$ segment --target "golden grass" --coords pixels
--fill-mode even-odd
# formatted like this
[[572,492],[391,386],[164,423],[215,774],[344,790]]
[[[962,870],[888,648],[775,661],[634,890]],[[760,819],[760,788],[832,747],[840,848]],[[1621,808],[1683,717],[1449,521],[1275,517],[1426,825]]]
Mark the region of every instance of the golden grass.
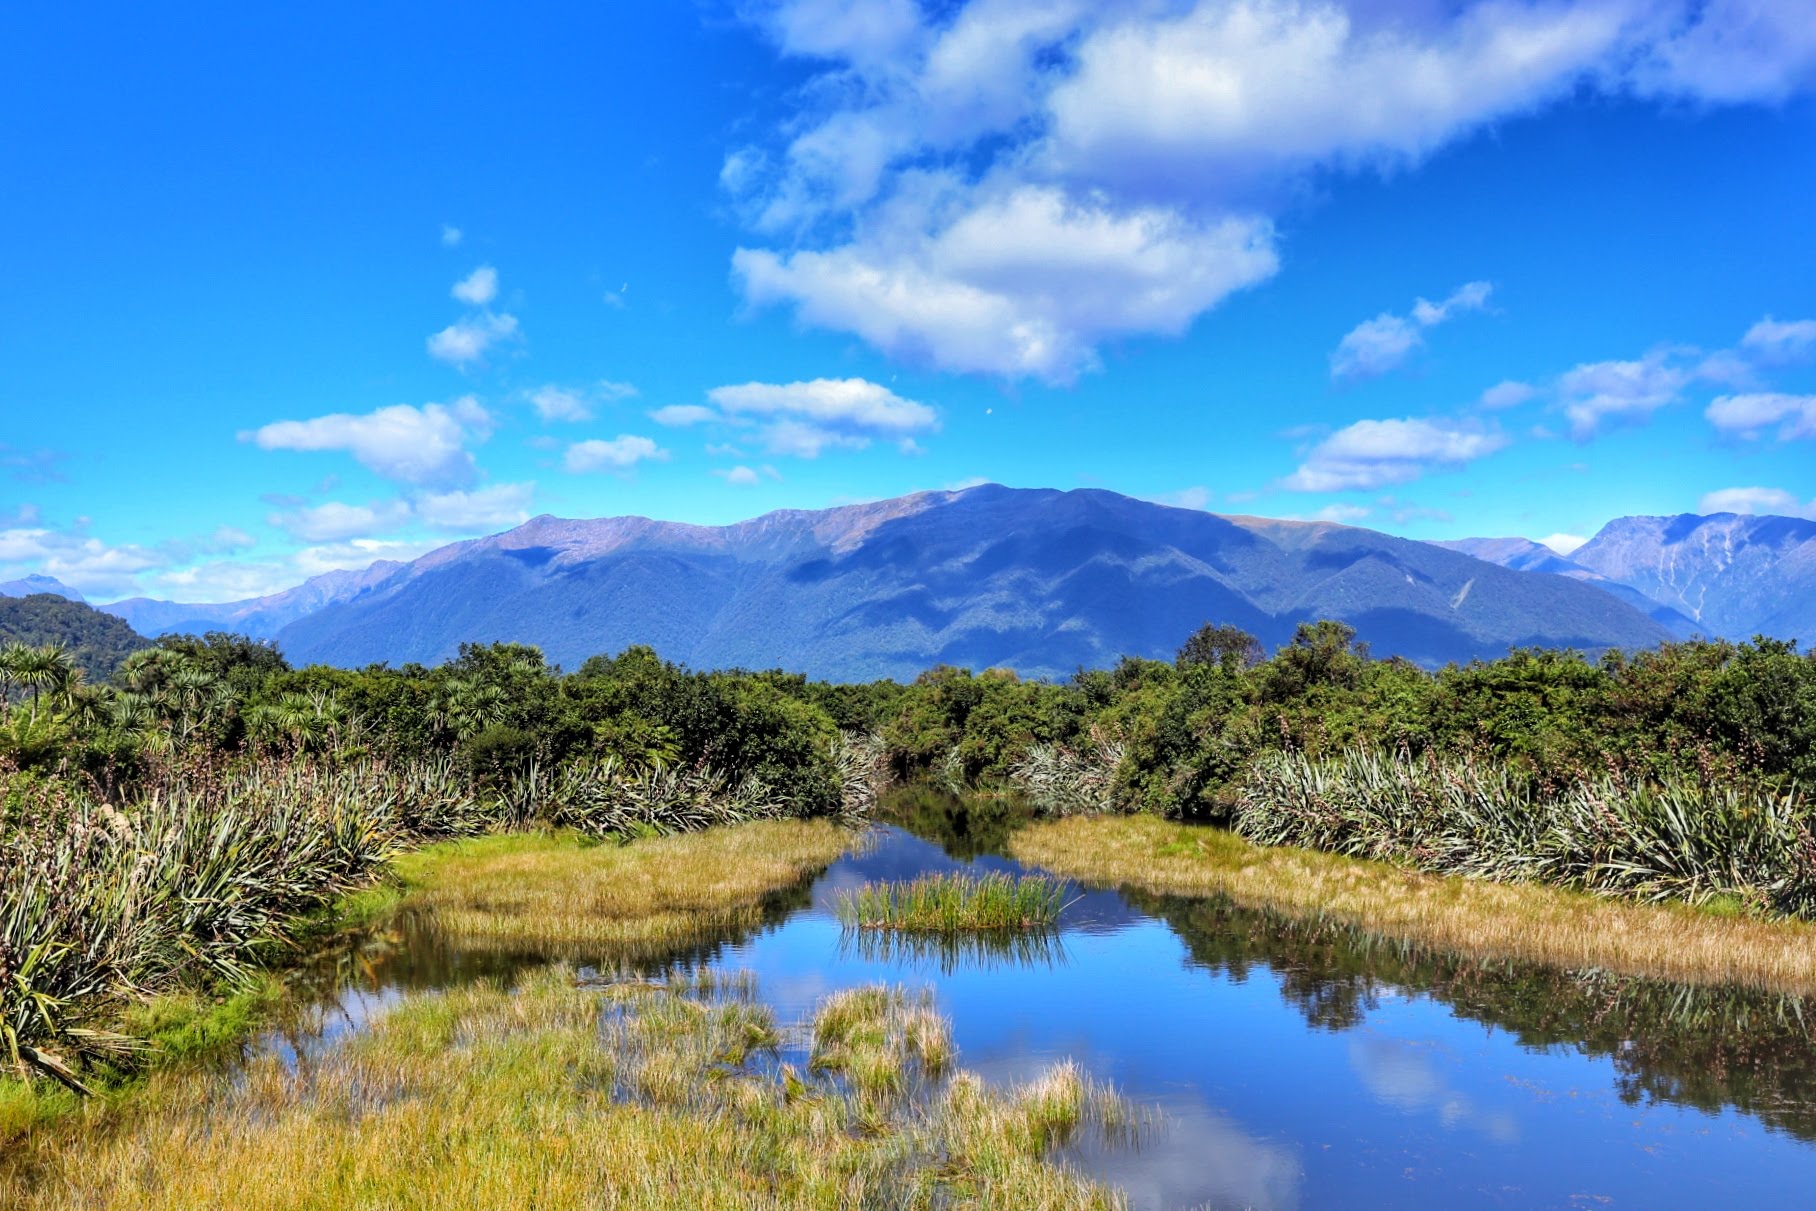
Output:
[[638,841],[625,845],[590,843],[574,834],[509,834],[441,844],[397,859],[396,867],[409,889],[402,905],[466,947],[565,955],[598,946],[633,950],[686,941],[702,934],[758,925],[764,895],[793,886],[851,848],[855,834],[827,821],[779,820],[751,823]]
[[1230,831],[1167,822],[1150,816],[1080,817],[1031,825],[1013,834],[1010,850],[1023,862],[1099,886],[1126,884],[1159,894],[1226,897],[1238,904],[1300,916],[1329,916],[1378,933],[1478,957],[1516,959],[1567,968],[1594,968],[1693,984],[1739,984],[1802,995],[1816,993],[1816,924],[1725,917],[1687,907],[1623,903],[1554,888],[1425,875],[1394,866],[1297,848],[1256,846]]
[[[958,1073],[927,1101],[903,1093],[942,1056],[944,1028],[924,1020],[924,1006],[892,990],[865,990],[826,1005],[814,1042],[840,1076],[763,1070],[744,1061],[776,1041],[766,1010],[746,1000],[749,985],[630,984],[599,991],[577,986],[571,971],[556,966],[527,976],[514,990],[490,983],[408,997],[357,1038],[299,1072],[268,1056],[253,1063],[237,1084],[160,1074],[134,1113],[115,1116],[62,1148],[34,1140],[35,1182],[0,1177],[0,1204],[23,1211],[74,1211],[79,1208],[256,1209],[505,1207],[646,1209],[919,1208],[1113,1208],[1118,1196],[1051,1161],[1050,1149],[1093,1120],[1122,1121],[1127,1111],[1067,1065],[1019,1090],[994,1091],[970,1074]],[[871,1092],[860,1096],[844,1086],[857,1068]]]

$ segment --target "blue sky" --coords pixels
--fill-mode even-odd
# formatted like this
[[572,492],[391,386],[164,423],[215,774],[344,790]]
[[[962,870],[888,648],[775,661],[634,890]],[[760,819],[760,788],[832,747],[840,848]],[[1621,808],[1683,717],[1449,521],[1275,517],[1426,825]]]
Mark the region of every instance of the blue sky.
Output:
[[1195,508],[1346,521],[1418,537],[1587,535],[1613,515],[1718,509],[1816,514],[1816,99],[1816,28],[1805,0],[1174,0],[1168,3],[862,0],[692,4],[456,6],[11,6],[0,18],[0,227],[7,245],[0,281],[0,578],[48,571],[94,596],[228,600],[508,526],[534,514],[637,514],[708,523],[988,480],[1024,486],[1098,486]]

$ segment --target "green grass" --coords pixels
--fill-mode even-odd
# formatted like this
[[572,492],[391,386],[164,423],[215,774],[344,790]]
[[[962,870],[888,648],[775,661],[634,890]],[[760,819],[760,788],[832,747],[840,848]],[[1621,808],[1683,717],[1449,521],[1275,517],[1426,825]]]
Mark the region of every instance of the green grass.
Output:
[[923,876],[908,882],[874,882],[842,895],[836,912],[846,928],[924,933],[949,933],[1046,929],[1054,926],[1065,903],[1065,883],[1039,874],[1016,878],[998,872],[979,876],[962,872]]
[[[1065,1063],[1023,1086],[1000,1090],[953,1066],[948,1026],[923,997],[890,988],[854,989],[823,1001],[801,1029],[777,1026],[748,979],[640,981],[581,986],[570,969],[552,966],[508,986],[488,982],[407,997],[375,1022],[372,1031],[327,1052],[304,1073],[263,1056],[232,1083],[166,1074],[135,1112],[97,1117],[81,1135],[35,1134],[11,1176],[0,1170],[0,1205],[27,1211],[127,1207],[138,1209],[519,1206],[667,1211],[677,1207],[750,1210],[941,1207],[1095,1209],[1123,1206],[1120,1196],[1057,1163],[1053,1151],[1087,1132],[1122,1139],[1142,1121],[1130,1106]],[[783,1040],[803,1034],[811,1059],[797,1066]]]

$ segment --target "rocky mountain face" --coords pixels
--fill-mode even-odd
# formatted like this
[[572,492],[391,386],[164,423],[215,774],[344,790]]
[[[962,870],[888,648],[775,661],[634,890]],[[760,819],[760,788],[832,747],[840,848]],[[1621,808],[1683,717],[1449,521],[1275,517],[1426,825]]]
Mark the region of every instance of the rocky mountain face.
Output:
[[1662,517],[1626,517],[1610,522],[1571,557],[1572,561],[1608,579],[1630,587],[1691,618],[1704,633],[1740,640],[1759,634],[1816,645],[1816,521],[1785,517],[1725,514],[1685,515]]
[[225,630],[263,639],[273,638],[287,624],[332,604],[347,600],[385,581],[405,566],[397,561],[379,561],[365,569],[328,572],[311,578],[295,588],[262,597],[229,603],[180,603],[147,598],[131,598],[98,607],[125,620],[139,633],[153,637],[170,633],[198,633]]
[[1461,552],[1514,570],[1564,576],[1594,585],[1646,614],[1680,639],[1711,633],[1708,628],[1669,604],[1655,600],[1639,589],[1609,578],[1541,544],[1522,537],[1503,538],[1472,538],[1438,541],[1434,545]]
[[1015,490],[992,485],[819,511],[780,511],[728,527],[703,527],[631,517],[591,520],[540,517],[498,536],[450,545],[343,592],[280,625],[274,636],[294,662],[440,661],[466,640],[533,642],[564,667],[639,642],[695,667],[778,667],[830,678],[909,677],[935,663],[1013,667],[1025,675],[1058,677],[1129,654],[1168,658],[1187,634],[1208,619],[1242,626],[1272,646],[1288,641],[1298,622],[1333,617],[1353,624],[1378,655],[1399,655],[1427,664],[1501,655],[1512,645],[1538,644],[1589,649],[1648,646],[1670,636],[1659,623],[1598,587],[1566,576],[1529,574],[1425,543],[1339,525],[1221,516],[1149,503],[1101,491]]

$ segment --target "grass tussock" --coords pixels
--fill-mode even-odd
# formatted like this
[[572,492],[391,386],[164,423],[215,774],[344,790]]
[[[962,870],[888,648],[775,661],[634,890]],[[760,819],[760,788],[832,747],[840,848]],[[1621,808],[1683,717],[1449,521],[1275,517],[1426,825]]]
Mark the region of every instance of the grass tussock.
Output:
[[1047,929],[1055,925],[1065,902],[1065,883],[1042,875],[1015,877],[1000,873],[976,875],[964,871],[923,876],[910,881],[873,882],[841,895],[837,912],[846,928],[936,934]]
[[784,1035],[742,982],[627,982],[597,990],[577,985],[570,970],[552,967],[527,976],[514,989],[488,983],[406,998],[360,1037],[299,1069],[262,1057],[235,1082],[159,1074],[155,1093],[129,1114],[95,1109],[85,1134],[52,1127],[32,1136],[0,1177],[0,1203],[26,1211],[127,1207],[148,1209],[507,1206],[626,1209],[936,1208],[1115,1208],[1121,1198],[1055,1162],[1052,1150],[1085,1130],[1124,1131],[1137,1120],[1126,1104],[1065,1064],[1021,1089],[997,1090],[968,1073],[945,1075],[952,1058],[946,1026],[923,1000],[892,989],[862,989],[826,1001],[811,1021],[808,1064],[789,1063]]
[[853,844],[853,833],[828,821],[776,820],[640,840],[627,845],[596,844],[570,832],[499,835],[445,843],[399,857],[394,866],[409,888],[403,906],[464,947],[554,953],[605,947],[624,951],[665,947],[714,932],[758,924],[764,895],[790,887],[833,861]]
[[1127,885],[1162,894],[1227,897],[1239,904],[1304,917],[1328,917],[1386,935],[1476,957],[1514,959],[1573,969],[1599,969],[1693,984],[1733,983],[1802,995],[1816,993],[1816,926],[1796,921],[1770,921],[1705,912],[1689,906],[1624,903],[1558,888],[1429,875],[1386,863],[1285,846],[1257,846],[1233,832],[1134,816],[1082,818],[1037,823],[1017,832],[1010,843],[1017,858],[1093,885]]

